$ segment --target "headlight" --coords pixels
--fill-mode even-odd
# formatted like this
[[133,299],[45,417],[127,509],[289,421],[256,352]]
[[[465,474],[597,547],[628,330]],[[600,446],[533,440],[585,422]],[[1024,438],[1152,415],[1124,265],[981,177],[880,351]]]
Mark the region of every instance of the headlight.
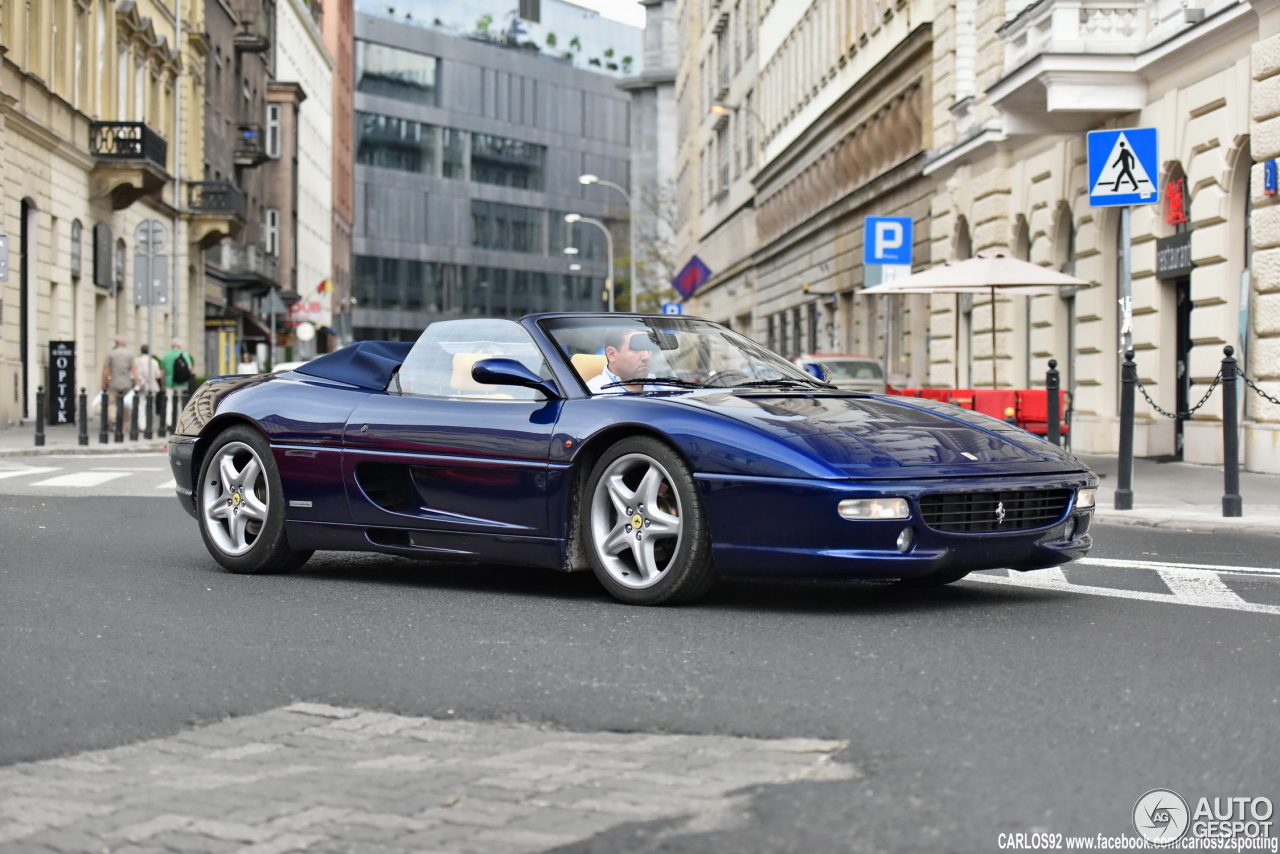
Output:
[[847,499],[840,502],[838,506],[838,511],[841,517],[851,520],[882,520],[905,519],[910,517],[910,507],[908,501],[903,498],[875,498],[873,499]]
[[1093,508],[1095,503],[1095,488],[1079,489],[1076,505],[1077,509],[1082,509]]

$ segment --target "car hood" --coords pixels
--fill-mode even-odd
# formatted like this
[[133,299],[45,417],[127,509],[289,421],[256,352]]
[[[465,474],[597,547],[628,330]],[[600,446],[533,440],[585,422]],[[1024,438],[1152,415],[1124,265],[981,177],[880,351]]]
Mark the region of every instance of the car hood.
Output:
[[901,477],[1086,471],[1085,467],[1067,452],[1010,424],[955,406],[917,399],[905,403],[901,398],[834,392],[773,392],[757,391],[702,392],[673,398],[682,404],[748,424],[792,446],[797,446],[822,462],[847,476]]

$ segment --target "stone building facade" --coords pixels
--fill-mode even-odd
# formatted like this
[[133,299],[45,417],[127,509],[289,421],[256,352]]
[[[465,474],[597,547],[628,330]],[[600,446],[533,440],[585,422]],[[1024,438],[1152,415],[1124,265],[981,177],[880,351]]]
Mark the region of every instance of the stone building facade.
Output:
[[[1280,399],[1280,195],[1265,193],[1264,161],[1280,158],[1280,2],[1253,4],[1258,17],[1258,40],[1251,49],[1251,154],[1255,162],[1252,168],[1252,202],[1254,209],[1250,230],[1252,255],[1251,263],[1252,299],[1248,368],[1262,390],[1272,398]],[[1247,396],[1244,450],[1250,467],[1259,471],[1280,472],[1280,406],[1250,391]]]
[[[149,338],[153,351],[163,351],[174,334],[190,343],[200,336],[202,303],[198,273],[190,267],[201,236],[183,209],[175,178],[199,173],[202,155],[200,140],[178,144],[201,119],[201,68],[205,49],[202,4],[127,0],[48,0],[5,4],[0,9],[0,44],[4,48],[0,81],[0,230],[8,239],[8,277],[0,283],[0,427],[34,418],[37,388],[49,384],[49,342],[74,341],[77,357],[72,389],[87,388],[91,395],[100,385],[103,358],[117,335],[124,336],[135,353]],[[147,309],[133,304],[137,228],[146,219],[158,219],[169,233],[165,253],[169,285],[166,303],[154,307],[149,329]]]
[[[1141,383],[1153,402],[1168,413],[1184,412],[1208,390],[1228,344],[1245,350],[1247,367],[1264,364],[1265,345],[1253,347],[1256,333],[1245,335],[1257,290],[1248,225],[1257,192],[1251,200],[1250,45],[1259,37],[1259,14],[1250,3],[1232,0],[1200,6],[1156,0],[1141,2],[1042,0],[1031,5],[1003,0],[957,0],[939,8],[936,20],[931,110],[935,144],[924,170],[936,183],[930,227],[933,262],[1002,252],[1071,273],[1092,284],[1073,293],[1031,298],[931,298],[929,384],[970,388],[1000,387],[1042,386],[1050,357],[1065,367],[1065,385],[1074,393],[1073,447],[1106,454],[1118,450],[1120,330],[1119,209],[1090,207],[1085,133],[1108,128],[1155,127],[1159,134],[1159,182],[1165,203],[1132,207],[1132,336]],[[1135,453],[1211,463],[1221,460],[1220,395],[1190,418],[1166,418],[1139,394]],[[1158,269],[1158,246],[1189,245],[1190,269]],[[1276,470],[1277,458],[1254,451],[1247,464],[1258,470]],[[1272,418],[1251,399],[1249,418]]]

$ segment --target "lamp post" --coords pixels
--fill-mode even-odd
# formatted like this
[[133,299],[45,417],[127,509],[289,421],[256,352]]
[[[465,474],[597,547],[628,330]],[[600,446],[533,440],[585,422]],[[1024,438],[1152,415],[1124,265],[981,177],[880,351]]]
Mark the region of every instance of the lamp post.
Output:
[[[638,283],[636,277],[636,248],[634,238],[635,209],[631,196],[625,189],[615,183],[604,180],[593,174],[584,174],[579,176],[579,182],[584,185],[596,184],[614,189],[624,197],[629,210],[628,231],[630,270],[630,312],[637,313],[637,297]],[[611,289],[610,293],[611,311],[613,298]],[[612,262],[612,250],[609,256]]]
[[[717,116],[723,116],[732,113],[736,115],[740,112],[745,112],[752,116],[759,126],[760,134],[758,140],[762,146],[766,132],[766,128],[763,120],[756,111],[742,105],[732,106],[717,102],[711,105],[708,112]],[[752,162],[749,166],[754,166],[755,152],[750,151]]]
[[613,262],[613,244],[611,232],[602,221],[582,216],[575,213],[565,214],[564,221],[570,224],[581,222],[598,226],[605,235],[606,243],[607,265],[606,289],[608,300],[608,309],[611,313],[615,311],[613,276],[614,267]]

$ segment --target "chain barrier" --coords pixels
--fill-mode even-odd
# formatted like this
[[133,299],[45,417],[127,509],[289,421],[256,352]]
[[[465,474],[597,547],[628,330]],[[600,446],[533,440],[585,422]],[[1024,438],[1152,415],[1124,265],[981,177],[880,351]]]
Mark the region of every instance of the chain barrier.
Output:
[[1260,389],[1254,381],[1241,372],[1240,376],[1248,386],[1250,388],[1261,397],[1274,405],[1280,406],[1280,401]]
[[[1184,416],[1188,418],[1194,414],[1205,405],[1223,377],[1220,370],[1213,380],[1208,390],[1200,401],[1194,406],[1188,409]],[[1154,402],[1139,379],[1136,386],[1146,401],[1156,412],[1164,417],[1176,420],[1178,415],[1165,411]]]

